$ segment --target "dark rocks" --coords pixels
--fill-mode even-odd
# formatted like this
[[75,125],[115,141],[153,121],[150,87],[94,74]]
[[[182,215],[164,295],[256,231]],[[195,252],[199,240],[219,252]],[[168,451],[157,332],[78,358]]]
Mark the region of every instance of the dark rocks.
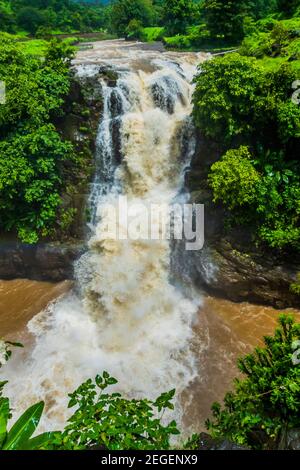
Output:
[[26,278],[41,281],[49,281],[58,282],[64,280],[73,278],[73,263],[85,250],[84,244],[70,245],[66,244],[48,243],[33,245],[29,245],[11,242],[0,243],[0,278],[7,280],[18,278]]
[[198,450],[251,450],[246,447],[242,446],[241,446],[230,441],[226,439],[214,439],[209,435],[205,433],[201,433],[199,436],[199,445]]
[[300,270],[300,256],[295,253],[285,254],[272,250],[265,246],[258,247],[253,240],[253,228],[249,226],[240,226],[230,229],[226,228],[227,214],[223,207],[212,203],[212,195],[207,183],[207,175],[212,164],[220,158],[223,152],[222,145],[208,140],[198,135],[197,149],[190,168],[186,176],[186,184],[191,192],[192,202],[205,204],[205,248],[201,251],[186,255],[186,262],[189,266],[189,273],[195,284],[212,294],[237,302],[246,301],[261,304],[270,305],[278,309],[294,307],[300,307],[300,296],[291,292],[290,287],[295,281]]
[[282,437],[279,446],[279,450],[300,450],[300,428],[296,429],[291,429],[286,432]]
[[300,264],[288,263],[284,263],[271,255],[265,257],[261,254],[253,252],[243,251],[239,251],[227,240],[222,240],[210,242],[207,240],[205,251],[194,254],[195,272],[194,281],[213,294],[221,296],[237,302],[246,301],[261,304],[270,305],[276,308],[300,307],[300,298],[291,292],[290,286],[295,280],[296,275],[300,268]]
[[172,77],[166,76],[159,79],[159,80],[152,84],[151,91],[153,100],[156,106],[170,114],[174,114],[175,105],[178,98],[184,105],[184,98],[180,90],[176,81]]

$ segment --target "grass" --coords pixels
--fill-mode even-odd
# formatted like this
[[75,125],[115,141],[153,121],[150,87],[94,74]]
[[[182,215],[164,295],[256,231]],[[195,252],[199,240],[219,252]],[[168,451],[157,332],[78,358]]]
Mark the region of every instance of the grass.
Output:
[[[20,42],[20,45],[24,52],[29,55],[42,57],[44,54],[48,43],[46,40],[40,39],[34,39],[26,41]],[[70,37],[65,39],[62,41],[73,46],[74,42],[78,42],[78,38],[74,37]]]
[[300,60],[288,61],[288,58],[284,57],[275,57],[275,58],[267,56],[265,56],[256,60],[263,66],[264,69],[271,72],[279,69],[282,64],[287,63],[295,70],[300,72]]
[[20,43],[22,48],[25,53],[30,55],[37,56],[43,56],[45,52],[45,50],[47,46],[47,41],[40,39],[35,39],[33,40],[25,41]]
[[[23,41],[20,39],[19,43],[24,52],[29,55],[42,57],[44,55],[48,42],[43,39],[27,39]],[[78,47],[80,47],[80,42],[90,42],[108,39],[113,39],[116,37],[105,33],[101,32],[99,33],[95,33],[95,36],[86,38],[82,37],[78,37],[73,35],[63,39],[63,43],[64,42],[70,45],[75,45],[73,44],[78,43]],[[18,36],[13,36],[18,39]]]
[[165,30],[163,27],[145,27],[147,28],[143,28],[142,35],[142,40],[146,42],[153,42],[157,41],[162,40]]

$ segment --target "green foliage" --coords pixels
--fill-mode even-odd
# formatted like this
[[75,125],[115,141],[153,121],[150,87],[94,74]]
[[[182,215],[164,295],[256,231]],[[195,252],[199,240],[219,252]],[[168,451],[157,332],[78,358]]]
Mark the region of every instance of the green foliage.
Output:
[[143,27],[142,22],[136,19],[132,19],[129,23],[126,29],[126,37],[129,39],[140,39],[142,35],[143,31]]
[[171,49],[190,49],[193,45],[189,35],[177,35],[175,36],[169,37],[165,37],[164,36],[163,41],[166,46]]
[[[30,439],[38,426],[44,407],[44,403],[40,402],[27,409],[15,423],[9,432],[2,434],[2,450],[22,450],[37,449],[46,445],[51,438],[51,433],[46,433],[38,436],[33,439]],[[0,416],[1,416],[8,420],[9,414],[9,406],[8,399],[3,399],[2,404],[0,411]],[[1,400],[0,405],[1,406]]]
[[162,40],[165,34],[165,28],[163,27],[145,27],[147,28],[143,28],[141,35],[141,40],[147,42],[159,41]]
[[223,408],[219,403],[215,403],[212,408],[213,414],[213,419],[207,421],[207,427],[212,433],[214,437],[224,436],[240,444],[244,444],[256,449],[270,449],[279,447],[289,429],[296,428],[300,426],[300,365],[298,359],[299,351],[297,351],[300,338],[300,324],[295,323],[292,316],[282,314],[279,319],[279,326],[276,330],[274,336],[264,338],[265,347],[259,347],[252,353],[239,360],[238,367],[245,376],[242,380],[236,379],[234,385],[234,391],[226,394]]
[[240,40],[244,34],[243,26],[244,18],[247,16],[249,8],[249,1],[243,0],[205,0],[203,6],[204,14],[208,28],[212,37],[222,37],[227,40]]
[[[9,360],[12,354],[12,347],[17,347],[21,348],[24,346],[20,343],[5,341],[0,339],[0,368]],[[3,383],[0,383],[0,395],[1,397],[1,392]]]
[[168,409],[174,409],[171,401],[175,394],[175,390],[163,394],[154,401],[143,399],[138,400],[134,399],[130,400],[124,398],[118,393],[103,393],[109,386],[116,384],[117,380],[110,376],[106,371],[102,376],[98,375],[93,382],[91,379],[81,385],[74,393],[70,394],[69,408],[77,407],[63,433],[57,433],[50,448],[70,450],[90,449],[94,447],[112,450],[119,450],[142,449],[146,450],[157,449],[170,449],[170,444],[169,440],[171,435],[179,434],[174,420],[164,426],[158,414]]
[[146,26],[150,26],[153,18],[153,6],[151,0],[116,0],[112,7],[111,14],[111,24],[112,30],[120,36],[126,35],[128,26],[132,20],[138,21],[140,25]]
[[192,0],[165,0],[163,6],[163,21],[166,28],[168,34],[172,35],[185,33],[188,26],[194,23],[196,15],[196,11],[195,4]]
[[0,225],[7,231],[15,229],[23,242],[35,243],[41,235],[49,235],[55,223],[61,201],[60,196],[64,161],[73,159],[73,148],[71,144],[62,140],[51,121],[61,113],[61,108],[70,85],[69,64],[74,50],[67,44],[53,41],[46,50],[45,59],[41,61],[24,54],[20,47],[10,39],[2,38],[0,42],[0,78],[6,82],[6,103],[0,106]]
[[293,166],[282,167],[276,164],[267,164],[264,169],[264,175],[258,187],[257,198],[255,205],[257,213],[258,232],[261,239],[267,242],[273,248],[285,248],[290,247],[297,250],[300,250],[300,230],[299,226],[300,218],[300,183],[299,172],[294,170]]
[[11,8],[9,3],[1,1],[0,4],[0,31],[4,31],[7,32],[12,33],[15,31],[16,25],[16,19],[12,12]]
[[214,202],[220,201],[231,210],[235,221],[240,223],[245,222],[256,227],[256,232],[260,239],[266,242],[272,247],[281,249],[288,246],[298,249],[300,248],[300,232],[299,228],[300,216],[300,178],[293,168],[293,164],[289,167],[282,166],[282,162],[279,156],[274,157],[268,156],[264,166],[261,161],[253,161],[247,147],[242,147],[236,150],[229,150],[219,161],[212,165],[208,179],[213,192],[213,198]]
[[230,150],[223,156],[221,160],[212,165],[209,180],[211,186],[213,190],[214,198],[214,202],[220,200],[232,210],[238,207],[251,206],[256,199],[257,195],[257,190],[261,177],[250,161],[251,155],[247,147],[242,146],[236,150]]
[[34,35],[39,28],[40,27],[45,24],[45,21],[43,16],[40,12],[40,11],[35,8],[29,6],[20,9],[17,15],[17,23],[20,28],[23,29],[27,30],[30,34]]
[[240,49],[240,53],[243,55],[252,56],[259,58],[266,56],[275,57],[284,57],[286,61],[290,61],[297,60],[299,52],[299,38],[300,18],[295,18],[290,20],[278,21],[272,20],[268,23],[259,21],[254,29],[244,40]]
[[200,128],[205,135],[221,141],[225,140],[229,143],[232,138],[241,135],[250,135],[254,131],[256,124],[256,111],[260,105],[261,96],[264,89],[264,76],[263,71],[253,59],[244,57],[236,53],[226,55],[223,57],[218,57],[201,65],[200,72],[196,79],[196,88],[193,99],[194,105],[194,117],[196,125]]
[[[230,151],[212,167],[210,180],[215,202],[220,201],[230,209],[234,220],[239,223],[251,223],[258,239],[273,248],[300,250],[299,187],[300,179],[299,164],[295,157],[300,151],[300,107],[292,101],[292,85],[297,77],[295,70],[288,62],[270,71],[253,57],[244,57],[236,53],[208,61],[201,66],[201,72],[196,78],[196,87],[194,95],[194,119],[197,126],[206,137],[221,142],[224,150],[235,148],[243,144],[238,150]],[[282,29],[272,27],[271,31],[275,34],[278,47],[286,48],[286,34]],[[240,157],[240,151],[246,147],[251,148],[252,161]],[[240,209],[247,201],[247,214]],[[242,179],[247,183],[243,186]]]
[[288,0],[290,1],[282,0],[277,0],[277,4],[278,10],[287,16],[293,15],[300,6],[300,1],[298,0]]
[[88,5],[74,0],[48,0],[42,1],[36,0],[32,1],[20,0],[1,0],[0,5],[0,30],[13,33],[23,30],[35,36],[42,28],[50,34],[54,29],[64,32],[80,31],[85,32],[98,30],[106,27],[108,22],[107,15],[108,7],[105,7],[98,2],[92,2]]
[[[44,403],[42,402],[36,404],[27,409],[19,418],[9,431],[8,428],[8,423],[11,416],[11,412],[9,404],[9,399],[3,396],[3,389],[6,383],[7,382],[0,382],[0,450],[29,450],[45,448],[54,437],[54,433],[45,433],[33,438],[32,437],[38,426],[44,409]],[[24,347],[19,343],[15,343],[7,341],[0,341],[0,369],[3,363],[8,361],[12,354],[11,347]]]
[[[33,434],[36,430],[43,412],[44,402],[37,403],[26,410],[9,431],[7,429],[8,422],[11,417],[8,398],[3,397],[2,393],[6,382],[0,382],[0,450],[31,450],[35,449],[60,450],[78,450],[98,448],[113,450],[149,450],[170,449],[170,436],[179,434],[175,421],[163,423],[162,418],[167,409],[174,410],[172,400],[175,394],[175,390],[163,393],[154,401],[146,399],[124,399],[120,393],[109,393],[105,390],[111,386],[117,384],[117,380],[104,371],[102,376],[97,375],[94,382],[90,379],[81,385],[70,395],[69,408],[76,407],[76,410],[69,420],[64,432],[48,432],[32,438]],[[18,343],[2,342],[0,344],[0,366],[9,359],[11,352],[11,346],[22,346]],[[1,363],[1,353],[3,358]]]

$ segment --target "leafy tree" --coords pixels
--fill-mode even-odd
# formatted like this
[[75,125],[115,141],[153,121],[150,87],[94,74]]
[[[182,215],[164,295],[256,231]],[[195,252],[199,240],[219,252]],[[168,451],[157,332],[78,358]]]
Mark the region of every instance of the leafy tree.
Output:
[[230,209],[252,205],[256,201],[257,195],[257,190],[261,177],[251,162],[251,155],[247,147],[242,146],[238,149],[234,150],[230,150],[217,162],[212,165],[209,177],[209,181],[213,191],[215,202],[221,200]]
[[208,61],[201,65],[200,73],[196,78],[196,88],[193,99],[194,105],[194,117],[196,125],[203,131],[206,136],[211,137],[217,140],[230,142],[235,137],[241,135],[248,136],[253,133],[256,126],[256,110],[260,103],[260,98],[263,92],[265,80],[262,68],[257,64],[253,58],[242,57],[240,54],[234,53]]
[[6,31],[4,32],[14,33],[15,31],[16,23],[14,15],[7,9],[4,5],[0,4],[0,31]]
[[257,200],[255,206],[260,224],[258,231],[260,238],[268,243],[271,247],[280,249],[289,247],[299,251],[300,247],[300,182],[299,173],[297,166],[294,162],[290,165],[283,164],[279,162],[267,163],[264,168],[264,175],[258,187]]
[[126,29],[126,34],[127,38],[138,39],[140,39],[142,35],[143,30],[143,26],[141,22],[138,20],[135,19],[131,20]]
[[[37,403],[25,411],[8,432],[7,428],[8,422],[11,417],[11,411],[9,405],[9,399],[3,396],[3,388],[7,382],[0,382],[0,450],[34,450],[39,449],[46,450],[78,450],[98,448],[113,450],[149,450],[170,449],[170,436],[179,434],[175,420],[168,423],[162,423],[162,416],[167,409],[174,410],[172,400],[175,394],[175,390],[161,394],[155,401],[144,399],[124,399],[120,393],[107,393],[106,389],[110,386],[116,384],[117,380],[104,371],[102,376],[97,375],[94,382],[90,379],[81,385],[70,395],[69,408],[77,407],[63,432],[47,432],[32,438],[41,418],[44,407],[44,402]],[[19,343],[13,343],[1,340],[0,345],[0,367],[10,359],[12,352],[11,347],[24,347]]]
[[27,31],[31,34],[34,35],[40,26],[44,25],[45,24],[45,20],[41,12],[35,8],[31,7],[27,7],[21,8],[17,15],[17,22],[18,26]]
[[204,0],[203,11],[207,26],[212,38],[219,37],[223,38],[226,40],[238,40],[242,38],[244,34],[243,27],[244,18],[249,12],[249,0]]
[[169,35],[184,34],[188,25],[193,24],[194,17],[196,12],[195,5],[193,0],[165,0],[163,4],[163,21]]
[[251,2],[250,4],[251,12],[255,19],[263,18],[270,14],[275,12],[277,9],[277,1],[279,0],[267,0],[269,1],[263,0],[253,0],[251,5]]
[[288,0],[290,1],[282,0],[277,0],[278,11],[282,12],[285,16],[290,17],[300,6],[300,1],[298,0]]
[[234,385],[234,391],[226,394],[223,408],[219,403],[215,403],[212,408],[213,412],[213,419],[207,421],[207,427],[215,437],[224,436],[240,444],[244,444],[256,449],[270,449],[280,447],[284,448],[286,434],[289,430],[300,426],[300,365],[299,356],[300,324],[294,322],[293,317],[289,315],[280,315],[279,320],[279,326],[276,330],[274,336],[268,336],[264,338],[265,347],[258,347],[250,354],[239,360],[238,367],[245,377],[244,379],[236,379]]
[[111,23],[113,31],[122,36],[126,34],[126,30],[130,22],[133,20],[139,21],[143,26],[148,26],[151,24],[153,16],[153,6],[151,0],[116,0],[112,7],[111,14]]
[[[251,224],[258,239],[277,249],[300,249],[300,223],[299,192],[300,177],[299,164],[295,157],[299,153],[300,137],[300,108],[291,101],[291,85],[297,77],[296,73],[289,64],[284,64],[275,71],[265,71],[256,59],[243,57],[239,54],[229,54],[204,63],[201,67],[202,72],[196,78],[196,87],[194,95],[194,119],[197,126],[206,137],[219,141],[225,150],[240,147],[236,150],[231,150],[212,167],[209,179],[212,188],[215,202],[220,201],[231,211],[232,221]],[[246,145],[251,149],[251,158],[246,153]],[[247,203],[247,212],[240,209]],[[277,35],[278,28],[273,28]]]

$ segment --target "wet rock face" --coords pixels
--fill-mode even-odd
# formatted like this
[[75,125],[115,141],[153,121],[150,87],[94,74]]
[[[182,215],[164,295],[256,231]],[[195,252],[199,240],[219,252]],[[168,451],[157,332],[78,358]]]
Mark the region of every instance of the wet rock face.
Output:
[[244,251],[238,251],[235,242],[224,239],[206,242],[206,248],[201,252],[195,253],[193,258],[194,272],[194,282],[199,286],[212,293],[236,302],[248,301],[253,303],[269,305],[279,309],[283,308],[300,307],[300,297],[290,292],[290,286],[295,280],[297,273],[300,269],[300,264],[294,263],[286,263],[270,255],[246,250],[239,245],[239,249]]
[[205,245],[203,250],[181,255],[186,258],[180,262],[188,265],[189,275],[195,285],[206,290],[212,294],[238,302],[245,301],[272,306],[279,309],[283,308],[300,307],[300,296],[292,293],[289,286],[295,281],[300,270],[300,257],[294,254],[289,255],[277,253],[266,247],[257,247],[253,241],[251,227],[244,226],[236,227],[230,231],[226,230],[226,223],[227,215],[225,210],[212,202],[212,195],[207,183],[207,175],[212,164],[219,159],[223,152],[221,144],[209,141],[198,135],[197,149],[190,168],[186,176],[186,185],[190,190],[192,202],[205,204]]
[[199,436],[199,445],[198,450],[251,450],[246,447],[242,446],[241,446],[230,441],[226,439],[214,439],[209,435],[205,433],[201,433]]
[[17,243],[9,242],[0,244],[0,278],[6,280],[10,280],[18,278],[26,278],[39,281],[49,281],[57,282],[73,278],[73,262],[84,252],[85,248],[83,244],[71,245],[48,244],[28,245]]
[[170,114],[174,113],[176,101],[179,99],[184,104],[184,98],[181,92],[178,87],[178,84],[170,77],[166,76],[152,84],[151,91],[153,100],[156,106],[163,110],[168,112]]
[[296,429],[293,429],[288,431],[283,442],[283,446],[284,450],[300,450],[300,428]]

